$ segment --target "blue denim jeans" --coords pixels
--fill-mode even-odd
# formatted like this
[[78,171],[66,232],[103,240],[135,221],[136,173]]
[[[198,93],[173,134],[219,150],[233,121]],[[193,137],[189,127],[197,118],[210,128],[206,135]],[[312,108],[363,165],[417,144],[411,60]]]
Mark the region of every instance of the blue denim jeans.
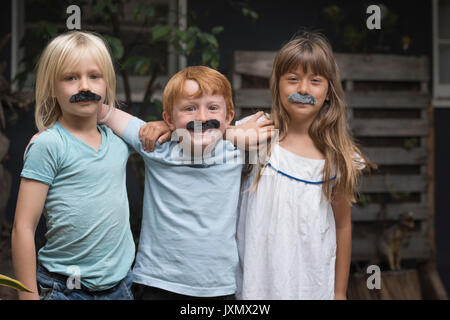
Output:
[[131,271],[129,271],[126,277],[113,287],[109,289],[101,291],[92,291],[83,287],[80,289],[70,289],[67,287],[65,277],[62,275],[51,273],[42,266],[43,265],[38,264],[37,271],[37,282],[40,300],[134,300],[133,295],[131,291],[132,277]]

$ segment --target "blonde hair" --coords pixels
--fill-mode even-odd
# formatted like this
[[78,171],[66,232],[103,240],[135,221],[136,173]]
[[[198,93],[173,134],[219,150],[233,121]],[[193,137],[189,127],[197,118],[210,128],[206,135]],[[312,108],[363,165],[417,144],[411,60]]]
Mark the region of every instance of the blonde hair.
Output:
[[171,77],[164,90],[163,95],[163,110],[171,117],[174,103],[184,92],[184,84],[186,80],[193,80],[197,82],[199,88],[192,98],[202,97],[204,94],[219,95],[223,96],[226,103],[227,111],[228,116],[234,109],[234,106],[232,96],[232,91],[230,83],[224,75],[214,69],[204,66],[191,66],[183,69]]
[[[354,142],[347,126],[345,101],[338,68],[331,46],[324,36],[317,33],[306,32],[290,41],[280,49],[275,58],[270,79],[270,88],[273,99],[272,103],[271,118],[274,122],[275,128],[279,129],[279,139],[282,140],[286,136],[290,118],[283,106],[280,98],[279,81],[283,74],[302,68],[306,74],[309,70],[315,74],[325,77],[329,82],[328,95],[329,101],[324,103],[309,128],[309,134],[316,146],[325,156],[325,160],[322,189],[328,201],[332,201],[336,191],[340,191],[349,203],[355,202],[357,191],[358,178],[362,174],[361,165],[364,164],[366,169],[377,168],[360,151]],[[254,186],[256,187],[261,177],[262,165],[258,171]],[[337,177],[336,181],[331,180],[337,172]]]
[[55,85],[57,80],[66,69],[70,68],[78,63],[82,53],[87,51],[92,54],[103,74],[106,85],[106,97],[105,101],[110,107],[114,107],[115,103],[116,81],[114,68],[109,49],[106,43],[100,36],[90,32],[70,31],[56,37],[47,45],[42,54],[38,63],[36,81],[35,100],[36,98],[35,118],[35,122],[39,131],[45,130],[54,124],[62,114],[59,104],[55,97]]

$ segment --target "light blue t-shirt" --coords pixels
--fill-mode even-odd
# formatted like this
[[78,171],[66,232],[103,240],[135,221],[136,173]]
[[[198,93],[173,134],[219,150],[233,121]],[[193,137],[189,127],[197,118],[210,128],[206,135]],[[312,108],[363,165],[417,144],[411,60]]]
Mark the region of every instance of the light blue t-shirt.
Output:
[[75,137],[60,124],[56,122],[52,127],[42,132],[28,148],[21,176],[27,178],[40,181],[49,185],[44,212],[47,224],[46,243],[38,252],[38,261],[51,272],[74,277],[79,270],[82,284],[92,290],[104,290],[112,287],[125,277],[130,269],[134,259],[135,247],[129,223],[129,209],[126,186],[126,164],[131,150],[125,142],[105,126],[98,126],[102,139],[101,145],[98,151]]
[[146,123],[134,117],[125,128],[124,139],[143,157],[145,164],[145,185],[142,223],[139,246],[133,273],[135,282],[181,294],[202,297],[227,295],[235,292],[235,273],[238,262],[238,256],[235,236],[236,232],[237,211],[242,167],[241,152],[228,141],[220,140],[209,158],[204,159],[203,164],[184,164],[180,154],[180,145],[174,140],[161,145],[157,144],[153,152],[145,152],[139,138],[139,128]]

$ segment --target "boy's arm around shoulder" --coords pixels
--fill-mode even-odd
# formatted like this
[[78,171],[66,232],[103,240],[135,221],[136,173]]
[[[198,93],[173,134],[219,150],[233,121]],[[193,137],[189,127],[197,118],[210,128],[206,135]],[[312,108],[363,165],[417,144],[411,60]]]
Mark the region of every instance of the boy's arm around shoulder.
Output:
[[[125,133],[128,125],[134,116],[116,108],[112,108],[107,105],[103,104],[99,111],[98,115],[99,123],[108,126],[113,132],[126,140],[130,144],[137,149],[139,149],[137,145],[131,141],[128,141],[128,138]],[[139,137],[142,143],[144,150],[148,151],[152,151],[157,140],[160,144],[170,139],[171,132],[164,121],[152,121],[139,127]]]
[[108,105],[102,104],[99,110],[98,115],[98,124],[104,124],[110,128],[114,133],[123,138],[125,129],[130,121],[133,117],[132,115],[125,112],[119,109],[112,107]]

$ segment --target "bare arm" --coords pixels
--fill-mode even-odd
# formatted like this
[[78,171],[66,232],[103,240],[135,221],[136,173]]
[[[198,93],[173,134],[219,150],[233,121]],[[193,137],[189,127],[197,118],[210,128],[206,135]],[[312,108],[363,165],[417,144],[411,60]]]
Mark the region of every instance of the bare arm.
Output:
[[335,299],[346,299],[346,293],[347,289],[351,258],[351,247],[352,243],[351,224],[351,211],[350,206],[341,193],[338,193],[332,203],[336,226],[336,241],[337,243],[335,269]]
[[98,120],[104,119],[106,116],[107,118],[104,124],[110,128],[113,132],[121,137],[123,137],[124,132],[129,122],[133,117],[133,116],[127,113],[116,108],[113,108],[110,114],[108,116],[109,106],[104,104],[103,104],[101,108],[98,113]]
[[49,186],[41,182],[34,180],[22,178],[19,190],[11,241],[12,245],[12,254],[14,270],[16,278],[26,286],[31,289],[34,293],[19,292],[19,299],[39,299],[36,277],[36,264],[35,231],[43,209]]
[[[167,125],[164,121],[152,121],[141,127],[139,133],[142,144],[144,149],[149,152],[154,150],[154,146],[157,140],[160,144],[169,140],[171,136],[171,132]],[[109,106],[103,104],[98,113],[98,118],[99,120],[107,118],[104,124],[114,131],[113,132],[122,137],[127,126],[133,116],[116,108],[114,108],[108,116]]]

